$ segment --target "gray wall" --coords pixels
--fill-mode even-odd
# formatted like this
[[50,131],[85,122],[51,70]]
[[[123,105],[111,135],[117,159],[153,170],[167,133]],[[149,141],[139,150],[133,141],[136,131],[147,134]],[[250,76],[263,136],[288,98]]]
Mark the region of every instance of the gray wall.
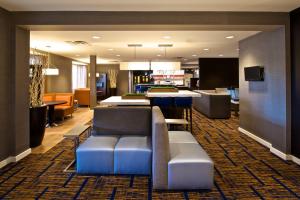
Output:
[[10,89],[11,91],[10,84],[10,64],[11,66],[10,58],[10,54],[12,50],[10,46],[10,26],[9,13],[5,11],[0,8],[0,48],[1,50],[0,57],[0,111],[1,109],[0,116],[0,161],[6,158],[10,155],[11,137],[10,127],[9,124],[11,116],[10,107]]
[[59,70],[59,75],[57,76],[46,76],[45,83],[45,92],[50,92],[48,93],[55,92],[65,92],[67,93],[72,92],[72,59],[68,58],[58,55],[54,54],[50,54],[49,59],[51,64],[58,68]]
[[29,31],[17,27],[15,30],[15,36],[14,45],[16,50],[15,55],[14,61],[15,67],[13,68],[11,89],[13,88],[12,93],[13,103],[12,108],[13,120],[10,121],[13,122],[10,132],[13,132],[14,139],[12,149],[13,155],[17,155],[28,149],[29,149],[29,87],[29,82],[30,84],[29,75],[29,57],[30,35]]
[[6,11],[0,8],[0,47],[1,51],[0,56],[0,111],[0,162],[10,156],[16,156],[29,148],[29,100],[28,96],[29,76],[29,32],[23,29],[16,28],[10,19],[10,14]]
[[[273,147],[285,153],[289,153],[289,143],[287,140],[289,132],[287,130],[287,106],[286,101],[287,97],[286,80],[286,64],[285,31],[284,27],[271,32],[263,32],[244,40],[240,42],[240,66],[239,70],[240,80],[240,127],[271,143]],[[244,75],[244,67],[257,66],[264,66],[265,72],[265,81],[261,82],[246,82]]]

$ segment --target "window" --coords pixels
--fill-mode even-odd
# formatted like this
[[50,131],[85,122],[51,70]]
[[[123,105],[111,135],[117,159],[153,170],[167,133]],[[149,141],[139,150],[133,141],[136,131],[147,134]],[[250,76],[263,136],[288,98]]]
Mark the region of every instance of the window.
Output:
[[78,88],[86,88],[87,86],[87,67],[83,65],[73,64],[72,67],[72,89],[74,90]]

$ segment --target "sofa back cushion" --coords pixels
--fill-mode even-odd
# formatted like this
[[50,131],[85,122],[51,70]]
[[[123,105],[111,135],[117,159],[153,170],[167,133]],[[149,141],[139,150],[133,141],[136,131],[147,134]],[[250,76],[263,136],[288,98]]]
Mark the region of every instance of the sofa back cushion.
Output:
[[168,187],[168,163],[170,159],[170,151],[169,142],[168,131],[164,116],[163,115],[159,107],[155,106],[154,106],[152,110],[152,151],[153,155],[152,166],[152,174],[153,188],[156,189],[167,189]]
[[132,107],[123,106],[125,107],[99,107],[94,109],[93,130],[93,135],[151,135],[151,107],[136,107],[130,106]]
[[71,93],[56,93],[56,98],[55,96],[56,101],[67,101],[67,103],[61,105],[66,106],[73,106],[73,94]]
[[51,101],[55,101],[55,93],[45,93],[43,96],[43,102]]

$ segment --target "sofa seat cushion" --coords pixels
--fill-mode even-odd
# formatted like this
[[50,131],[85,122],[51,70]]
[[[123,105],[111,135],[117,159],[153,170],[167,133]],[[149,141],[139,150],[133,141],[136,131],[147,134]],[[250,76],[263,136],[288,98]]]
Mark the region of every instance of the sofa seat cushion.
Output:
[[77,161],[77,172],[84,174],[113,174],[114,170],[114,149],[118,141],[119,137],[117,136],[91,136],[78,147],[76,151]]
[[168,131],[169,138],[169,142],[172,143],[193,143],[198,144],[198,143],[191,133],[187,131]]
[[136,174],[147,175],[151,173],[152,155],[151,142],[151,138],[148,136],[122,136],[116,145],[114,153],[114,160],[115,158],[114,167],[114,174]]
[[214,167],[213,162],[207,154],[199,144],[189,143],[170,143],[170,154],[171,158],[168,164],[168,189],[211,189],[213,186],[213,179]]

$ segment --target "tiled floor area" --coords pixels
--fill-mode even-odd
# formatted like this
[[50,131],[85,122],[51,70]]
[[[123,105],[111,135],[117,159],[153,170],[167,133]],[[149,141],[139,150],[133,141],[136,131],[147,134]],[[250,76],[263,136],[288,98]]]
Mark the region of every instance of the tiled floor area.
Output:
[[272,199],[276,198],[283,199],[300,199],[300,166],[293,163],[284,161],[271,154],[267,149],[251,139],[237,131],[238,125],[238,120],[235,116],[228,120],[210,120],[197,112],[194,112],[194,135],[215,162],[215,187],[210,191],[171,191],[167,192],[153,191],[151,187],[151,181],[150,177],[136,176],[80,176],[73,173],[63,173],[62,171],[73,158],[72,141],[64,140],[54,147],[45,153],[39,154],[32,154],[20,162],[15,164],[11,164],[0,170],[0,199],[152,199],[170,199],[174,200],[181,199]]

